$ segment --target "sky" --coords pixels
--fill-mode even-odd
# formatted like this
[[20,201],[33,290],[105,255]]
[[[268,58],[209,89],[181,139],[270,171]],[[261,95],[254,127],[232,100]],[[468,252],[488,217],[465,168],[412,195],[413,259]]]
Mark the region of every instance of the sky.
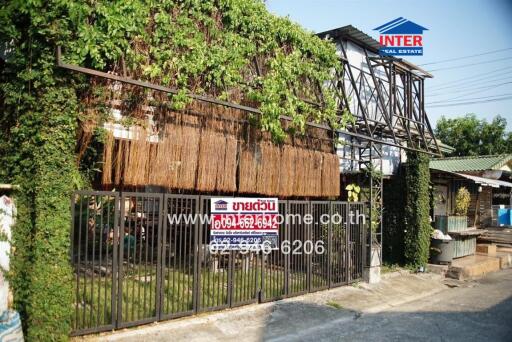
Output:
[[[508,123],[507,130],[512,132],[512,0],[351,0],[266,0],[267,7],[272,13],[282,16],[288,16],[293,21],[314,32],[320,32],[350,24],[378,40],[378,32],[373,29],[398,17],[403,17],[429,29],[423,33],[424,56],[408,56],[404,58],[417,65],[455,59],[454,61],[423,65],[422,67],[433,74],[434,78],[425,80],[426,94],[426,110],[433,126],[442,115],[452,118],[463,116],[467,113],[474,113],[480,118],[490,120],[497,115],[505,117]],[[445,105],[474,101],[486,101],[488,102],[449,106]],[[494,101],[498,98],[503,98],[508,96],[508,100]],[[475,57],[468,56],[483,54]]]

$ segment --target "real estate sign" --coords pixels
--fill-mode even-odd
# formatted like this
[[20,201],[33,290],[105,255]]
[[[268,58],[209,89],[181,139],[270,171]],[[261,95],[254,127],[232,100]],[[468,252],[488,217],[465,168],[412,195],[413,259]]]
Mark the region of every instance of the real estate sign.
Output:
[[213,198],[211,201],[211,224],[210,245],[215,245],[222,249],[237,250],[249,249],[254,250],[264,247],[277,248],[279,223],[278,218],[278,198]]

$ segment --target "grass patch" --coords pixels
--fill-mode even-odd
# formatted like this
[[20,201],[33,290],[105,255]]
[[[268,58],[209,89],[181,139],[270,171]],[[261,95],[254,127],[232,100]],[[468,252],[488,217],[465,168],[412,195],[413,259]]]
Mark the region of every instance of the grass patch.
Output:
[[381,274],[391,273],[392,272],[398,271],[402,268],[397,264],[383,263],[381,267]]
[[339,310],[343,309],[343,306],[336,302],[332,301],[329,301],[325,304],[336,309],[340,309]]

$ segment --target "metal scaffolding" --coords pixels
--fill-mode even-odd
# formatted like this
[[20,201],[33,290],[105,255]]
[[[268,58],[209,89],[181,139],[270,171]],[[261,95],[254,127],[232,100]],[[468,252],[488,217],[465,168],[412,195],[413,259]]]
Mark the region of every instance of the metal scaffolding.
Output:
[[[348,162],[348,170],[360,173],[359,182],[364,189],[363,198],[371,203],[369,215],[370,228],[367,240],[366,267],[376,264],[374,260],[381,264],[383,189],[383,144],[411,151],[439,155],[440,151],[425,109],[424,80],[433,76],[409,62],[390,56],[383,57],[378,55],[379,42],[350,25],[318,34],[323,38],[333,38],[340,52],[343,68],[333,80],[331,87],[337,95],[340,109],[348,109],[354,119],[345,128],[352,134],[347,136],[343,143],[347,148],[339,146],[341,150],[340,157]],[[357,54],[362,60],[360,67],[350,64],[347,51],[348,41],[357,47]]]

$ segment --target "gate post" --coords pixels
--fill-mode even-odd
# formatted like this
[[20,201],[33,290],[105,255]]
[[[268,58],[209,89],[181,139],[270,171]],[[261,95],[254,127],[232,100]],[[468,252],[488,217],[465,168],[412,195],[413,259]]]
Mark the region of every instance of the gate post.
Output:
[[364,280],[370,283],[376,283],[380,282],[380,268],[382,261],[382,209],[383,205],[382,190],[382,177],[383,173],[382,162],[382,144],[377,144],[373,142],[368,142],[366,146],[360,149],[360,167],[366,174],[364,177],[366,187],[368,192],[366,200],[369,204],[369,221],[364,228],[364,269]]

